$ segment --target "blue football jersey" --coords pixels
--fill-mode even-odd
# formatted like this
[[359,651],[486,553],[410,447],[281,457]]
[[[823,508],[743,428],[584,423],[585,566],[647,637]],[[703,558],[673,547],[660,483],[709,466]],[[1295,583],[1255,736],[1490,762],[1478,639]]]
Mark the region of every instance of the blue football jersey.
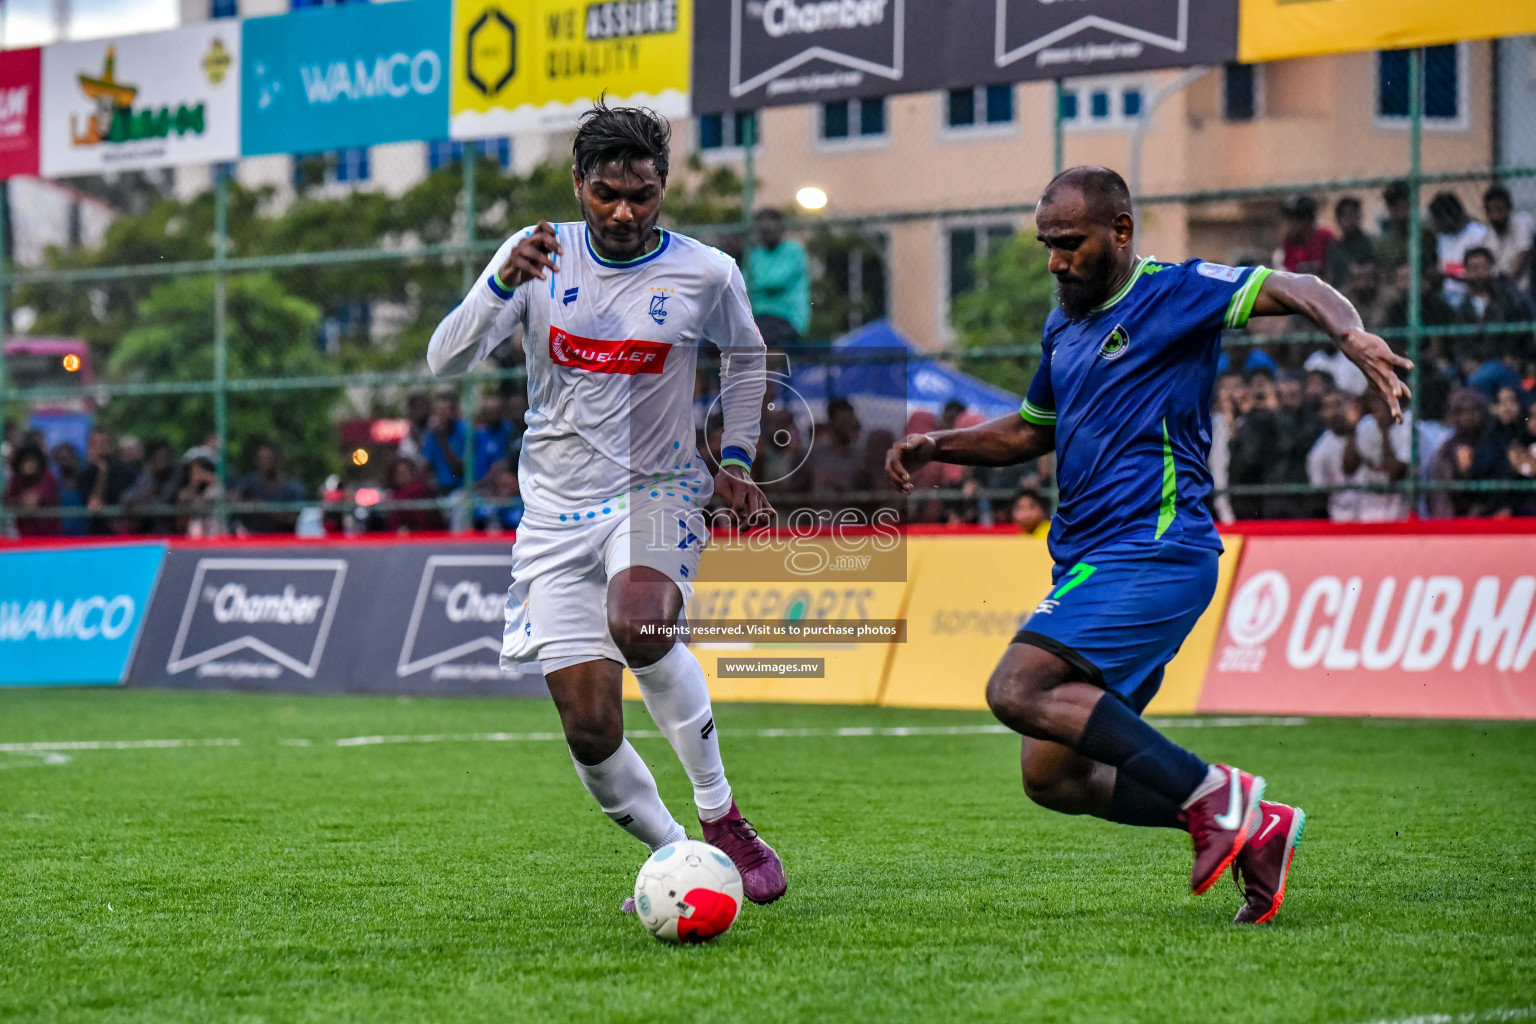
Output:
[[1205,503],[1213,487],[1207,463],[1211,440],[1210,410],[1222,330],[1245,326],[1268,268],[1238,268],[1196,260],[1177,265],[1142,258],[1126,285],[1085,319],[1073,320],[1054,310],[1045,324],[1042,359],[1019,413],[1026,421],[1055,428],[1059,505],[1049,532],[1050,551],[1057,563],[1068,566],[1108,550],[1129,552],[1159,543],[1178,543],[1221,550],[1221,542]]

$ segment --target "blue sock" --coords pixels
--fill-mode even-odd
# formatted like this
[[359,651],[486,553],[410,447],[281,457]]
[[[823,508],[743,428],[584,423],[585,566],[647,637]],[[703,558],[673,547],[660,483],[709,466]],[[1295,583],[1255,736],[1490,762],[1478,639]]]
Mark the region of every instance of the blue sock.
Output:
[[1113,766],[1121,774],[1137,782],[1155,794],[1180,806],[1206,777],[1208,766],[1196,756],[1173,743],[1150,726],[1115,696],[1106,692],[1097,703],[1076,746],[1076,752],[1093,760]]
[[1180,805],[1152,791],[1122,771],[1117,769],[1110,808],[1104,816],[1106,820],[1141,827],[1157,827],[1187,830],[1180,818],[1182,810]]

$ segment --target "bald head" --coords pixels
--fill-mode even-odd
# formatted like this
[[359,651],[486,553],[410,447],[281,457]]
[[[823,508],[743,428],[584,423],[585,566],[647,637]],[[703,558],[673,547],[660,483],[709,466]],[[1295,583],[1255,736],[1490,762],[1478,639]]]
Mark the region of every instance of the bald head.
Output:
[[1128,278],[1134,263],[1134,224],[1128,188],[1120,175],[1106,167],[1073,167],[1054,178],[1044,191],[1035,213],[1036,236],[1049,253],[1049,270],[1057,280],[1060,308],[1069,319],[1089,316],[1112,292],[1114,287]]
[[1099,166],[1078,166],[1062,171],[1048,184],[1041,197],[1041,206],[1066,198],[1071,193],[1081,197],[1087,214],[1096,221],[1107,224],[1122,213],[1128,215],[1132,213],[1130,192],[1122,176],[1111,169]]

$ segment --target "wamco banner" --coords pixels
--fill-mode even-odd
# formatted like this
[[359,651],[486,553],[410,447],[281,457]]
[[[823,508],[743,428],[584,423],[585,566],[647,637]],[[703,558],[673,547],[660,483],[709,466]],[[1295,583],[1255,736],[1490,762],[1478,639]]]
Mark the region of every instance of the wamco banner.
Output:
[[458,139],[473,139],[526,131],[571,128],[576,117],[605,91],[611,102],[651,107],[665,116],[684,116],[689,110],[693,0],[454,0],[451,135]]
[[540,673],[502,673],[498,666],[511,561],[508,545],[391,543],[221,547],[194,545],[173,547],[168,557],[146,637],[130,677],[133,684],[187,688],[510,694],[545,692]]
[[700,113],[1005,82],[1183,66],[1232,60],[1237,48],[1237,0],[1086,0],[722,0],[701,6],[696,14],[693,109]]
[[1536,716],[1536,536],[1436,536],[1417,543],[1410,537],[1250,537],[1198,704],[1199,711],[1479,718],[1527,718]]
[[42,53],[41,173],[47,177],[107,173],[120,170],[235,160],[240,154],[240,21],[223,19],[170,31],[50,45]]
[[324,150],[448,136],[450,0],[406,0],[402,2],[315,9],[244,21],[242,77],[242,152],[247,155]]
[[123,682],[143,626],[165,552],[164,543],[0,551],[0,686],[111,685]]

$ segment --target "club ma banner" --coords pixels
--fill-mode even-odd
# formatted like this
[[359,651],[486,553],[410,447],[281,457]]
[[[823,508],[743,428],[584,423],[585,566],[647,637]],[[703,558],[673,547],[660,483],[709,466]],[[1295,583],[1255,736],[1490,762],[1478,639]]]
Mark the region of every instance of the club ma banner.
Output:
[[461,139],[492,137],[516,132],[569,128],[578,115],[605,91],[611,101],[648,106],[669,117],[688,114],[692,36],[692,0],[456,0],[453,21],[453,59],[451,97],[451,136]]
[[1464,0],[1454,3],[1443,0],[1241,0],[1239,53],[1243,62],[1260,62],[1321,54],[1415,47],[1536,32],[1536,4],[1526,0]]
[[243,31],[241,151],[247,155],[313,151],[447,137],[451,0],[406,0],[402,2],[306,10],[282,16],[245,20]]
[[0,51],[0,179],[21,175],[36,175],[39,169],[40,85],[41,50],[33,49]]
[[157,33],[56,44],[44,48],[42,59],[42,174],[49,177],[233,160],[240,156],[240,22],[223,20]]

